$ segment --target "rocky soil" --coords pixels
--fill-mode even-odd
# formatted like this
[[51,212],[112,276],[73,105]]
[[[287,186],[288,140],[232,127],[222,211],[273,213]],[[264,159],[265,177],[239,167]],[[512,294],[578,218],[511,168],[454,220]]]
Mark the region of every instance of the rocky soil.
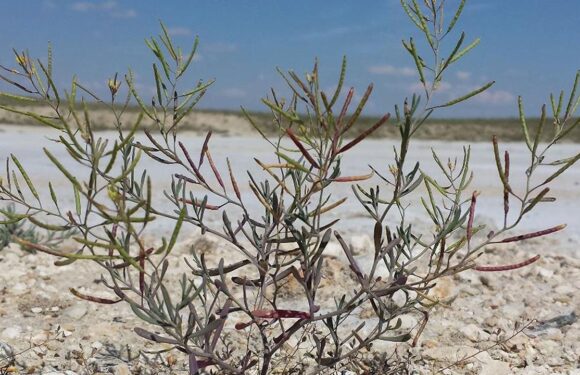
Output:
[[[575,253],[561,256],[555,251],[562,239],[546,238],[539,240],[531,240],[517,246],[491,248],[481,261],[487,264],[504,264],[528,258],[532,254],[541,254],[542,258],[531,266],[510,272],[488,273],[469,271],[455,277],[440,281],[432,295],[443,303],[431,310],[429,322],[415,349],[406,344],[399,344],[396,351],[402,360],[408,361],[408,368],[418,374],[442,373],[447,374],[580,374],[580,260]],[[161,347],[142,341],[131,329],[143,325],[126,306],[93,304],[78,299],[67,291],[70,287],[101,296],[109,295],[99,281],[100,270],[88,262],[61,267],[51,264],[55,260],[47,255],[27,253],[14,244],[0,250],[0,359],[11,371],[23,374],[96,374],[100,373],[131,374],[185,373],[185,359],[179,354],[138,354]],[[183,241],[173,255],[172,270],[176,274],[187,271],[182,258],[189,255],[192,245],[210,259],[223,257],[227,252],[217,242],[195,236]],[[341,254],[330,245],[327,261],[328,270],[320,293],[332,296],[349,286],[345,276],[346,263]],[[371,239],[357,234],[350,239],[362,260],[365,256]],[[377,346],[378,358],[390,355],[395,346]],[[417,325],[417,317],[409,316],[403,319],[403,326],[411,328]],[[287,292],[291,296],[294,291],[289,284]],[[366,318],[363,311],[359,318]]]

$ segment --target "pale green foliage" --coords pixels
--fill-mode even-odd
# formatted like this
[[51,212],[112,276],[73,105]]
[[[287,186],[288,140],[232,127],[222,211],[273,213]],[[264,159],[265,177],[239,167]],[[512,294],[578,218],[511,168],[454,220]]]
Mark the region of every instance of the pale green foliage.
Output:
[[[442,161],[433,150],[433,159],[444,177],[438,180],[424,173],[419,164],[407,165],[410,142],[414,135],[437,108],[454,106],[491,87],[492,82],[452,100],[436,104],[436,89],[452,65],[476,46],[479,40],[465,46],[462,32],[450,54],[442,57],[440,43],[452,33],[465,4],[463,0],[448,24],[442,19],[444,1],[401,1],[404,10],[426,39],[429,57],[418,50],[414,39],[402,42],[416,66],[423,92],[395,107],[394,122],[401,136],[386,174],[377,168],[350,177],[342,174],[341,163],[351,150],[390,119],[388,114],[350,140],[344,135],[355,126],[373,90],[371,84],[352,111],[353,88],[341,99],[346,73],[346,58],[335,91],[327,93],[320,87],[318,64],[303,78],[294,72],[280,73],[292,92],[292,98],[280,99],[275,93],[262,101],[271,111],[276,137],[270,137],[247,116],[273,150],[274,163],[254,159],[268,176],[261,179],[248,172],[249,196],[244,196],[229,159],[225,171],[216,167],[211,152],[211,131],[195,155],[178,139],[179,123],[197,104],[211,84],[200,81],[190,90],[176,91],[193,59],[198,40],[186,56],[174,45],[164,27],[160,36],[146,42],[156,59],[152,67],[157,91],[149,106],[137,91],[131,71],[125,76],[126,98],[118,105],[117,100],[123,88],[116,74],[109,82],[110,108],[115,117],[116,139],[109,142],[91,128],[91,115],[83,99],[77,100],[79,90],[94,100],[105,102],[74,80],[70,91],[59,94],[51,78],[52,63],[33,62],[27,54],[16,53],[19,69],[15,74],[26,82],[22,84],[3,76],[18,88],[53,107],[54,115],[47,118],[31,112],[24,114],[60,131],[59,141],[80,168],[69,169],[48,150],[44,153],[74,188],[75,208],[61,209],[57,193],[49,186],[51,202],[42,202],[33,181],[15,155],[0,188],[0,198],[17,203],[24,213],[7,215],[13,222],[26,219],[55,233],[76,229],[77,252],[65,253],[54,247],[35,245],[35,249],[61,258],[60,264],[70,264],[82,259],[97,262],[106,272],[102,283],[118,296],[114,301],[72,292],[80,298],[104,304],[126,303],[149,328],[135,327],[135,332],[145,339],[169,345],[187,354],[190,372],[245,373],[253,368],[266,375],[274,367],[286,366],[301,368],[306,357],[312,370],[355,368],[364,351],[377,341],[416,342],[428,320],[430,308],[440,303],[429,294],[437,280],[473,268],[488,272],[491,268],[474,263],[490,243],[517,241],[558,231],[562,226],[514,237],[505,237],[539,202],[551,201],[546,186],[578,160],[580,154],[561,161],[547,162],[546,151],[579,124],[572,117],[579,103],[576,94],[577,79],[567,104],[562,94],[557,101],[552,98],[554,137],[547,145],[539,145],[546,115],[534,134],[530,131],[520,103],[522,129],[532,157],[526,185],[518,190],[510,184],[509,153],[502,160],[496,139],[494,145],[499,178],[504,188],[505,216],[503,228],[486,236],[474,236],[484,228],[474,224],[477,194],[468,190],[473,177],[469,169],[470,149],[465,147],[460,163]],[[352,183],[353,197],[358,200],[371,223],[374,255],[370,265],[361,266],[340,231],[338,221],[329,219],[328,213],[345,202],[330,195],[331,185]],[[213,265],[195,250],[186,261],[190,271],[181,275],[178,289],[169,288],[170,256],[180,233],[184,227],[199,227],[202,233],[230,244],[240,260],[222,259]],[[341,244],[349,264],[348,278],[353,282],[353,290],[331,301],[321,301],[319,288],[326,269],[324,251],[333,237]],[[176,169],[164,202],[152,201],[152,180],[139,164],[145,156]],[[428,193],[419,199],[435,230],[428,235],[420,234],[406,219],[407,204],[417,201],[417,189],[422,185]],[[171,237],[154,246],[143,242],[151,221],[161,217],[175,222]],[[284,308],[282,288],[292,280],[300,292],[297,309]],[[143,114],[128,130],[122,128],[123,113],[133,98]],[[534,184],[534,171],[545,164],[562,166],[550,178]],[[141,121],[153,121],[156,131],[146,131],[147,145],[134,140]],[[401,330],[401,315],[420,315],[420,325],[410,330]],[[352,328],[356,313],[364,308],[373,312],[374,318]],[[221,214],[221,223],[213,226],[205,214],[211,211]],[[508,221],[509,199],[517,201],[515,219]],[[368,189],[357,183],[374,178],[378,185]],[[249,199],[255,201],[262,212],[251,214]],[[517,268],[533,262],[535,258],[499,269]],[[393,294],[403,293],[404,303],[395,304]],[[291,342],[299,342],[300,351],[285,348]],[[10,98],[29,101],[29,97],[9,94]],[[231,345],[234,336],[247,345]],[[25,238],[16,238],[18,244],[31,245]]]

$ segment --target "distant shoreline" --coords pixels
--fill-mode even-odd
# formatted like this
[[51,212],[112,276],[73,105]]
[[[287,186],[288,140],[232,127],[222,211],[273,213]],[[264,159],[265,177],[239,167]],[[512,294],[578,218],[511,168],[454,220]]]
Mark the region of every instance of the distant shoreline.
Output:
[[[457,141],[482,142],[490,141],[493,135],[497,135],[501,141],[519,141],[523,139],[519,120],[514,118],[480,119],[442,119],[436,118],[426,122],[416,134],[416,139],[427,139]],[[185,117],[179,129],[202,134],[212,129],[214,133],[226,136],[259,136],[258,132],[254,129],[241,112],[226,110],[198,110]],[[88,106],[93,130],[113,130],[113,116],[108,107],[92,104]],[[0,124],[11,125],[28,125],[45,126],[25,116],[0,109]],[[266,135],[273,135],[275,129],[272,123],[272,118],[270,114],[261,112],[251,112],[253,120]],[[398,129],[392,120],[372,134],[372,138],[399,138]],[[379,118],[369,116],[360,118],[347,136],[354,136],[373,124]],[[51,115],[49,107],[39,104],[34,104],[29,106],[12,105],[20,110],[33,112],[47,116]],[[124,126],[128,128],[136,121],[139,112],[137,107],[129,107],[124,116],[125,122]],[[567,143],[580,143],[580,125],[569,134]],[[155,124],[150,120],[144,119],[141,125],[143,129],[154,128]],[[535,129],[538,119],[528,119],[528,123],[531,129]],[[551,131],[544,131],[544,141],[551,135]],[[547,120],[545,130],[551,128],[551,121]]]

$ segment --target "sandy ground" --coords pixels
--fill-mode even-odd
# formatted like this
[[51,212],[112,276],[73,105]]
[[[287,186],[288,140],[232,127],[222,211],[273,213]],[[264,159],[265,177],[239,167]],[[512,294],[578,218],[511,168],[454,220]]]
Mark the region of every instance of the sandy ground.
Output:
[[[486,256],[486,264],[504,264],[528,258],[532,254],[540,254],[543,258],[531,267],[508,273],[487,275],[470,271],[442,283],[436,293],[451,307],[436,307],[418,348],[401,347],[400,352],[412,355],[412,367],[419,373],[433,373],[471,353],[475,356],[463,364],[443,371],[448,374],[579,374],[580,324],[577,320],[580,308],[580,169],[577,165],[553,185],[552,194],[559,199],[554,203],[542,205],[521,224],[520,231],[538,230],[562,223],[568,223],[566,230],[548,238],[529,241],[517,246],[491,248]],[[8,345],[17,352],[49,339],[59,325],[66,333],[64,338],[52,341],[19,355],[17,367],[25,373],[76,374],[110,372],[125,374],[139,369],[133,362],[125,363],[123,348],[129,345],[134,352],[145,346],[130,330],[138,322],[126,308],[93,305],[77,300],[65,290],[71,286],[91,292],[103,292],[95,282],[99,271],[89,264],[78,267],[55,267],[49,257],[27,254],[14,245],[0,251],[0,344]],[[18,156],[41,191],[52,180],[64,205],[72,206],[72,191],[42,153],[41,146],[47,146],[58,158],[67,159],[63,150],[48,140],[51,135],[37,127],[15,126],[0,126],[0,159],[4,159],[12,153]],[[472,144],[472,166],[475,176],[472,189],[481,192],[477,209],[477,220],[492,227],[502,221],[502,198],[490,143]],[[210,147],[218,167],[224,165],[226,156],[231,158],[239,180],[243,180],[245,169],[260,174],[249,155],[265,161],[272,160],[271,151],[263,141],[249,135],[213,138]],[[345,174],[367,174],[369,164],[384,172],[392,158],[393,140],[368,140],[344,159],[343,170]],[[366,251],[370,238],[366,234],[372,231],[357,202],[351,199],[333,214],[343,219],[339,226],[359,248],[362,264],[369,255]],[[417,141],[410,152],[425,171],[435,173],[435,164],[431,158],[431,147],[443,158],[461,156],[462,142]],[[512,162],[512,187],[521,186],[528,157],[522,144],[510,143],[501,146],[510,151]],[[161,202],[163,198],[161,190],[168,187],[168,178],[174,171],[146,160],[143,165],[152,175],[156,190],[155,200]],[[175,261],[187,254],[192,245],[199,246],[201,240],[195,230],[185,230],[175,254]],[[509,336],[519,324],[524,324],[530,319],[539,319],[523,333],[508,342],[476,355],[477,351],[492,347],[496,340]],[[578,153],[578,145],[565,144],[554,149],[551,158],[558,159]],[[411,201],[410,220],[425,226],[422,210],[414,197]],[[182,141],[193,150],[199,150],[204,138],[193,134],[183,134]],[[172,371],[163,366],[150,371],[158,373],[181,373],[183,358],[179,357]],[[208,253],[217,259],[224,255],[219,244],[209,242]],[[345,258],[336,252],[328,256],[339,270],[344,266]],[[336,197],[351,196],[348,186],[340,186],[334,193]],[[157,233],[169,234],[171,223],[158,223]],[[249,189],[242,184],[242,193],[248,202],[251,198]],[[538,180],[547,177],[552,169],[538,173]],[[404,323],[411,327],[417,322],[410,318]],[[175,270],[186,270],[181,264]],[[334,289],[325,292],[332,296]]]

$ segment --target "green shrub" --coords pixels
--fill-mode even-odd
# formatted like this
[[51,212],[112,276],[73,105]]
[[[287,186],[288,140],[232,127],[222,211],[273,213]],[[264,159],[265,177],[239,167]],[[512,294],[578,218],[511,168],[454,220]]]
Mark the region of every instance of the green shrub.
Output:
[[14,241],[14,238],[24,241],[30,245],[23,245],[23,249],[28,251],[35,252],[34,245],[40,245],[54,247],[59,245],[66,239],[75,234],[74,228],[68,231],[58,232],[49,231],[45,233],[39,233],[36,227],[27,223],[26,216],[20,216],[15,213],[15,204],[9,204],[4,211],[0,209],[1,213],[10,219],[0,223],[0,250],[7,246]]
[[[418,164],[408,164],[411,139],[435,110],[465,101],[494,85],[493,81],[452,101],[437,104],[436,90],[447,71],[479,42],[468,43],[462,32],[448,56],[442,54],[441,43],[450,35],[464,7],[463,0],[448,24],[443,24],[443,2],[427,1],[422,4],[402,1],[403,9],[424,36],[430,56],[420,53],[413,38],[403,42],[417,69],[424,95],[414,96],[351,139],[344,136],[357,122],[373,89],[371,84],[355,107],[352,88],[341,101],[346,69],[345,60],[334,92],[322,91],[317,65],[303,78],[293,72],[280,73],[294,95],[286,100],[274,94],[262,101],[271,111],[275,137],[255,124],[255,128],[272,148],[273,160],[255,160],[267,175],[264,179],[248,172],[249,195],[241,194],[239,177],[228,159],[225,171],[218,168],[211,155],[211,131],[195,154],[179,140],[179,123],[195,106],[212,84],[201,81],[190,90],[176,91],[195,55],[197,40],[187,56],[173,44],[164,27],[159,38],[146,41],[156,58],[153,69],[157,92],[149,106],[136,90],[131,71],[124,77],[128,96],[118,103],[123,87],[117,76],[109,81],[110,109],[115,116],[116,139],[109,142],[91,129],[91,115],[83,99],[78,104],[79,91],[100,103],[106,102],[74,80],[69,91],[59,92],[52,80],[52,62],[33,61],[26,53],[16,53],[18,68],[11,72],[24,81],[15,85],[34,97],[3,94],[22,101],[43,101],[55,111],[52,117],[24,114],[60,131],[58,141],[78,164],[78,170],[67,169],[47,148],[43,152],[75,189],[75,209],[60,208],[58,195],[49,184],[51,202],[45,202],[15,155],[0,189],[0,198],[17,203],[24,214],[7,213],[10,220],[27,219],[51,232],[77,230],[78,251],[67,254],[51,246],[33,246],[37,250],[62,258],[61,265],[91,259],[105,270],[104,285],[117,295],[115,301],[73,292],[82,299],[104,304],[127,303],[147,328],[135,327],[136,334],[150,341],[168,344],[187,355],[191,374],[206,371],[242,374],[253,369],[264,375],[276,368],[340,369],[378,341],[415,343],[427,323],[430,309],[439,303],[429,292],[439,279],[474,268],[481,271],[499,271],[523,267],[538,259],[534,256],[517,264],[493,267],[476,263],[489,244],[519,241],[560,231],[564,225],[521,235],[508,234],[538,203],[552,201],[548,185],[580,158],[580,154],[558,161],[549,161],[547,151],[580,123],[572,118],[579,102],[576,93],[578,75],[568,100],[552,98],[552,127],[544,127],[548,117],[544,106],[540,124],[533,130],[527,124],[520,98],[520,120],[530,159],[524,187],[517,187],[509,180],[516,171],[510,171],[509,152],[501,154],[497,139],[492,140],[499,178],[504,191],[504,226],[483,236],[484,227],[474,224],[477,194],[468,190],[473,176],[469,170],[470,148],[465,146],[461,161],[444,163],[434,151],[432,156],[443,178],[426,175]],[[339,222],[327,214],[347,200],[333,197],[329,189],[336,184],[351,184],[354,197],[368,216],[374,254],[371,265],[360,265],[341,233]],[[230,243],[240,260],[223,259],[212,265],[195,248],[187,263],[190,270],[181,275],[179,290],[169,289],[170,255],[184,226],[198,227],[203,234]],[[351,176],[342,175],[341,164],[353,148],[387,122],[399,130],[400,142],[385,174],[377,169]],[[318,294],[326,270],[325,249],[333,237],[339,242],[348,261],[353,290],[327,303]],[[152,200],[152,181],[147,171],[139,168],[144,156],[180,171],[173,174],[164,204]],[[420,185],[426,188],[426,195],[418,198],[434,228],[429,235],[420,234],[406,218],[407,207],[416,201]],[[144,242],[145,235],[151,232],[149,223],[159,217],[174,221],[173,235],[156,247]],[[141,117],[130,129],[123,129],[123,114],[132,99],[141,107]],[[401,316],[418,313],[422,321],[413,330],[401,330]],[[156,124],[156,131],[145,131],[147,145],[134,140],[142,120]],[[535,181],[535,171],[545,165],[560,166],[547,180]],[[290,302],[283,297],[283,287],[290,282],[297,284],[301,295]],[[374,316],[358,325],[355,314],[365,308]],[[221,214],[221,224],[213,225],[207,218],[208,211]],[[543,132],[552,131],[549,143],[539,144]],[[358,182],[374,179],[378,185],[367,189]],[[403,294],[403,302],[395,303],[393,295]],[[260,213],[251,211],[252,202],[260,206]],[[30,245],[28,239],[16,238],[20,244]]]

